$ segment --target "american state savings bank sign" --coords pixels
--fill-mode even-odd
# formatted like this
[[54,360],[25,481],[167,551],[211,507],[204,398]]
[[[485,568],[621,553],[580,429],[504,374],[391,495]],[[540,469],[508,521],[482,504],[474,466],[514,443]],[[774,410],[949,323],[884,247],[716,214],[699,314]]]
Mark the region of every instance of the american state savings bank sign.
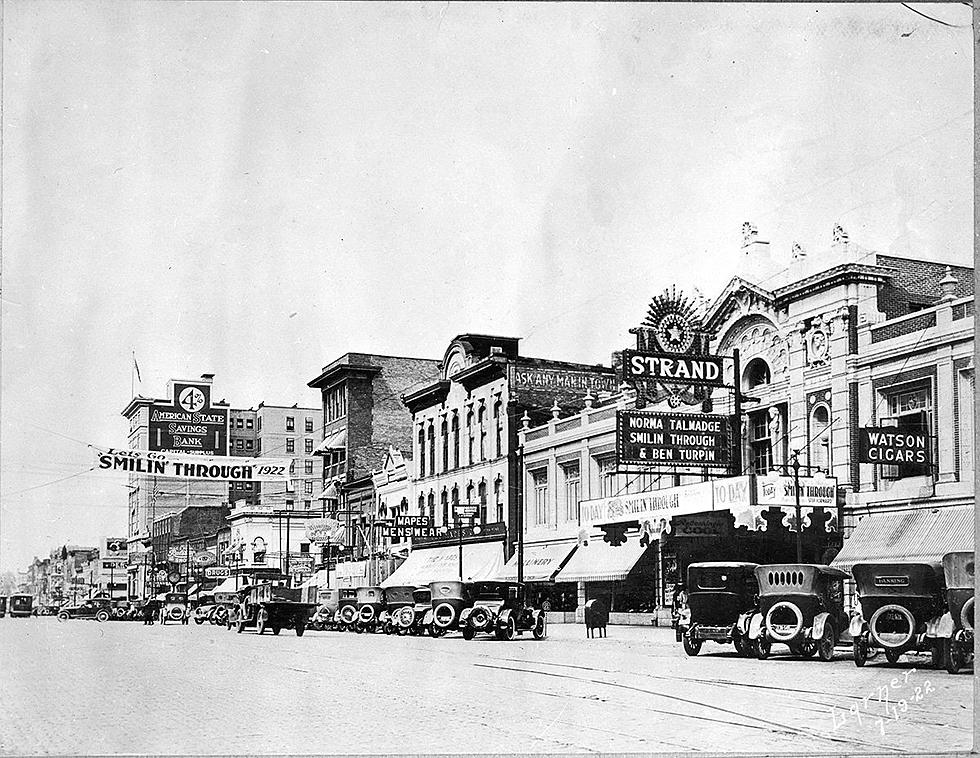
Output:
[[148,450],[181,453],[190,453],[213,456],[226,456],[228,452],[228,408],[211,406],[211,385],[182,382],[173,382],[172,405],[154,403],[150,408]]

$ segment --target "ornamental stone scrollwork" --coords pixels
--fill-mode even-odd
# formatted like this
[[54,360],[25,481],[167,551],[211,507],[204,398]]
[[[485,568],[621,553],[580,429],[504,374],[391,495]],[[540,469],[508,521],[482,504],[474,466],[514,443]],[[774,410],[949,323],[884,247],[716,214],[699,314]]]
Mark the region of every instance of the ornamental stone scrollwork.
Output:
[[731,346],[739,349],[743,366],[747,365],[753,358],[763,358],[770,367],[772,379],[776,380],[787,372],[789,365],[789,354],[787,341],[770,322],[761,322],[745,327],[741,334],[733,341]]

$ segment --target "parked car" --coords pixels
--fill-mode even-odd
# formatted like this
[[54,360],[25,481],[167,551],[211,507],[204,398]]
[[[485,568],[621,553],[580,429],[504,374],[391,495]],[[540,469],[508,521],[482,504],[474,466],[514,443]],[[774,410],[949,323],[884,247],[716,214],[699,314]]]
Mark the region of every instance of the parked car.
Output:
[[335,626],[338,631],[349,631],[354,629],[358,614],[356,589],[352,588],[341,588],[338,601],[337,612],[335,618]]
[[314,603],[301,602],[302,590],[299,588],[290,588],[270,583],[262,583],[250,587],[241,606],[237,623],[237,630],[239,634],[252,625],[261,636],[268,627],[277,636],[283,628],[293,628],[297,636],[303,636],[311,614],[315,607]]
[[385,589],[374,587],[360,587],[356,589],[357,616],[354,622],[354,631],[361,633],[365,631],[372,632],[381,630],[380,617],[385,608]]
[[974,649],[975,557],[973,552],[951,552],[944,556],[942,561],[946,588],[946,598],[948,610],[941,619],[936,635],[943,639],[945,665],[949,673],[954,674],[973,660]]
[[208,620],[211,624],[222,626],[227,626],[230,630],[231,626],[229,619],[231,613],[240,603],[240,598],[238,592],[216,592],[213,597],[214,599],[214,608]]
[[311,618],[310,625],[314,630],[321,631],[328,629],[334,629],[336,625],[336,617],[339,606],[340,596],[340,588],[320,588],[316,593],[317,606]]
[[852,569],[856,584],[859,606],[850,620],[850,632],[853,638],[854,661],[857,666],[864,666],[873,650],[882,649],[888,662],[894,665],[904,653],[923,650],[931,650],[933,667],[938,668],[943,665],[943,649],[941,640],[935,634],[942,616],[947,611],[943,566],[937,562],[867,562],[855,564]]
[[398,634],[404,634],[421,635],[425,633],[431,623],[433,609],[431,601],[431,591],[429,587],[418,587],[412,593],[413,603],[410,615],[405,608],[400,610],[395,620],[398,627]]
[[159,621],[164,625],[169,621],[184,624],[188,624],[190,615],[187,594],[176,592],[171,592],[167,593],[161,593],[157,598],[161,603]]
[[546,615],[544,611],[530,607],[526,601],[525,585],[514,582],[486,582],[475,582],[470,588],[473,605],[461,611],[459,623],[464,639],[471,640],[478,634],[492,634],[499,640],[511,640],[525,631],[530,631],[535,639],[544,639],[547,633]]
[[691,656],[698,655],[705,639],[721,644],[733,643],[739,654],[747,656],[753,652],[748,635],[750,619],[757,609],[759,591],[755,571],[757,564],[741,562],[700,562],[689,565],[687,575],[688,607],[680,609],[677,628],[686,653]]
[[194,622],[198,625],[202,625],[207,622],[211,622],[216,610],[218,607],[215,603],[211,602],[199,604],[194,610],[193,615]]
[[457,628],[461,612],[472,605],[472,601],[464,583],[459,581],[437,581],[429,584],[431,599],[431,616],[426,625],[431,636],[436,637],[444,635],[448,632]]
[[[385,588],[385,608],[380,615],[379,622],[383,631],[387,634],[406,633],[411,626],[411,618],[414,614],[413,608],[414,604],[413,594],[416,588],[412,586],[393,586]],[[405,623],[395,621],[400,618],[404,618]]]
[[29,594],[18,593],[8,596],[8,611],[11,618],[18,617],[30,617],[32,614],[33,600],[33,596]]
[[94,619],[100,622],[110,621],[111,615],[111,605],[109,600],[105,599],[87,599],[76,605],[67,605],[60,608],[57,617],[60,620],[79,619]]
[[808,564],[773,564],[759,566],[754,570],[759,587],[759,611],[750,618],[749,636],[758,659],[768,658],[773,643],[786,644],[793,655],[809,657],[818,652],[821,660],[830,661],[841,632],[848,627],[848,615],[844,608],[843,584],[848,575],[844,572],[824,565]]

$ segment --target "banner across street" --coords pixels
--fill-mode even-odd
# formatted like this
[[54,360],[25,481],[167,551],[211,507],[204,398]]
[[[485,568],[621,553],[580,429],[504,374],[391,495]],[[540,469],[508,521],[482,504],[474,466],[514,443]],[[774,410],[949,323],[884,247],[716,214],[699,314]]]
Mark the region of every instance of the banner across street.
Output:
[[99,471],[120,471],[184,479],[220,481],[258,481],[281,482],[290,480],[291,459],[214,456],[168,453],[160,451],[132,450],[94,447]]

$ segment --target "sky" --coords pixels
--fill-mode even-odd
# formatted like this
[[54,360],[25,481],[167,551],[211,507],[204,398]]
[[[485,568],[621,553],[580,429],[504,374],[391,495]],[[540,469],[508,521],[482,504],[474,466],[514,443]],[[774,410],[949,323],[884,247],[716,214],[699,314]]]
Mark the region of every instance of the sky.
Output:
[[[828,248],[837,222],[863,248],[972,265],[973,129],[973,48],[965,4],[911,6],[952,26],[929,20],[898,4],[459,4],[51,2],[21,0],[3,4],[2,326],[0,349],[0,570],[17,569],[65,542],[96,545],[101,536],[126,534],[126,479],[92,471],[91,445],[126,445],[127,425],[120,413],[135,391],[160,397],[169,379],[215,373],[215,395],[237,407],[320,402],[306,385],[326,363],[348,351],[439,358],[456,333],[475,332],[521,337],[524,355],[608,364],[612,351],[627,347],[651,297],[673,284],[715,297],[734,274],[745,220],[785,259],[797,241],[813,256]],[[133,385],[134,352],[142,381]]]

